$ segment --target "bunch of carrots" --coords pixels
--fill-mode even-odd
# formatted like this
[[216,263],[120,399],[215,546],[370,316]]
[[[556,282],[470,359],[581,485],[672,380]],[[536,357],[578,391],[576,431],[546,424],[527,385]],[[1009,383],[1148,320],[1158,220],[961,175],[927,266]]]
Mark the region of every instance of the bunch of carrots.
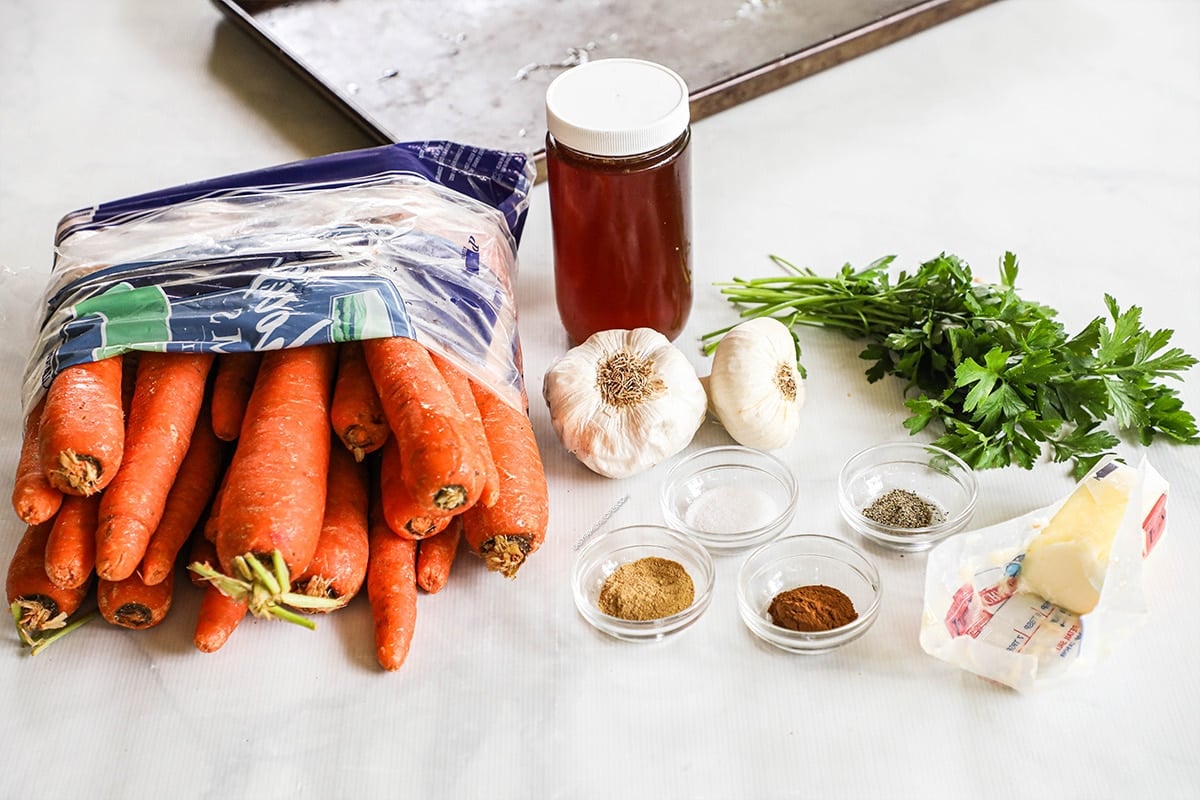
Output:
[[313,626],[310,614],[343,608],[365,585],[374,621],[376,658],[387,671],[400,668],[412,643],[418,595],[444,588],[461,541],[491,569],[511,578],[543,541],[548,521],[548,495],[542,462],[528,417],[415,339],[398,337],[252,353],[131,353],[64,369],[27,416],[12,498],[15,511],[28,526],[9,564],[7,594],[20,637],[34,652],[89,617],[78,613],[94,587],[98,614],[112,624],[139,630],[159,624],[170,609],[178,564],[187,563],[190,577],[204,592],[195,623],[194,644],[205,653],[221,648],[248,613]]

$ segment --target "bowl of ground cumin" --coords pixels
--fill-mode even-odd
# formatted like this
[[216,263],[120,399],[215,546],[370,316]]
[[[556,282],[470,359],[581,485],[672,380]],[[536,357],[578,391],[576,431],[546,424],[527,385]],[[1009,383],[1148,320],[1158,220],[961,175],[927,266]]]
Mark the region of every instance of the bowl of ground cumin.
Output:
[[791,653],[820,654],[841,647],[861,637],[875,621],[880,605],[882,587],[878,570],[863,552],[848,542],[829,536],[817,534],[794,534],[776,539],[749,553],[739,570],[737,586],[739,612],[748,629],[763,642]]
[[686,629],[698,621],[710,604],[715,576],[714,560],[705,547],[694,540],[664,526],[650,525],[631,525],[595,535],[586,542],[577,555],[572,574],[573,594],[579,614],[600,632],[621,640],[638,642],[657,641]]
[[877,544],[903,552],[915,552],[928,549],[941,540],[964,529],[974,512],[978,494],[978,480],[970,466],[948,451],[931,445],[912,442],[892,442],[868,448],[852,456],[843,467],[838,478],[838,497],[840,513],[852,529]]

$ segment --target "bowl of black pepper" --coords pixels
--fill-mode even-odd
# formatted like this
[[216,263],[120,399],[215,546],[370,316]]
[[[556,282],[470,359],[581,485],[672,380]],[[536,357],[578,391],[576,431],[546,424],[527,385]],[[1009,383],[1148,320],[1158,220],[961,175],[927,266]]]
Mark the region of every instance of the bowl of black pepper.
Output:
[[572,573],[573,594],[578,611],[584,619],[601,632],[620,640],[638,642],[657,641],[690,627],[701,617],[710,604],[715,576],[713,560],[707,549],[693,539],[663,526],[651,525],[632,525],[594,535],[580,548]]
[[855,531],[879,545],[903,552],[924,551],[947,537],[964,529],[974,512],[978,494],[978,480],[973,470],[962,459],[939,447],[913,442],[892,442],[868,448],[852,456],[842,468],[838,480],[839,508],[844,519]]
[[761,546],[747,556],[739,570],[737,586],[739,612],[748,629],[763,642],[788,652],[800,654],[820,654],[839,648],[861,637],[874,623],[880,606],[882,586],[878,570],[866,555],[854,545],[834,537],[818,534],[794,534],[781,537]]

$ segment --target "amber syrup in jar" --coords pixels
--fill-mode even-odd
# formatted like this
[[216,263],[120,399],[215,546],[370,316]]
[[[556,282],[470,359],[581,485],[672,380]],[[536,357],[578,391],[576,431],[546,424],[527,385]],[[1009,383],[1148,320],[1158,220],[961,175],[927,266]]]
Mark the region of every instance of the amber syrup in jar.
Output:
[[555,289],[558,312],[572,344],[580,343],[599,330],[651,327],[673,340],[681,333],[692,308],[690,131],[687,86],[679,76],[663,66],[634,59],[607,59],[587,63],[560,75],[547,90],[547,175],[553,233]]

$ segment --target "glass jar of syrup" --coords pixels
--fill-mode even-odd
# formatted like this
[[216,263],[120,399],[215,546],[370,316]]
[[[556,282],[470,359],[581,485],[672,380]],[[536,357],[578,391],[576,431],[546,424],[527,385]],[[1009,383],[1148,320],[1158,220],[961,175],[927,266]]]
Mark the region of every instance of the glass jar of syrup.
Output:
[[684,328],[692,306],[690,156],[690,118],[687,83],[667,67],[636,59],[602,59],[575,67],[558,76],[546,90],[547,123],[546,162],[553,237],[556,300],[560,316],[573,346],[600,330],[651,327],[673,341]]

